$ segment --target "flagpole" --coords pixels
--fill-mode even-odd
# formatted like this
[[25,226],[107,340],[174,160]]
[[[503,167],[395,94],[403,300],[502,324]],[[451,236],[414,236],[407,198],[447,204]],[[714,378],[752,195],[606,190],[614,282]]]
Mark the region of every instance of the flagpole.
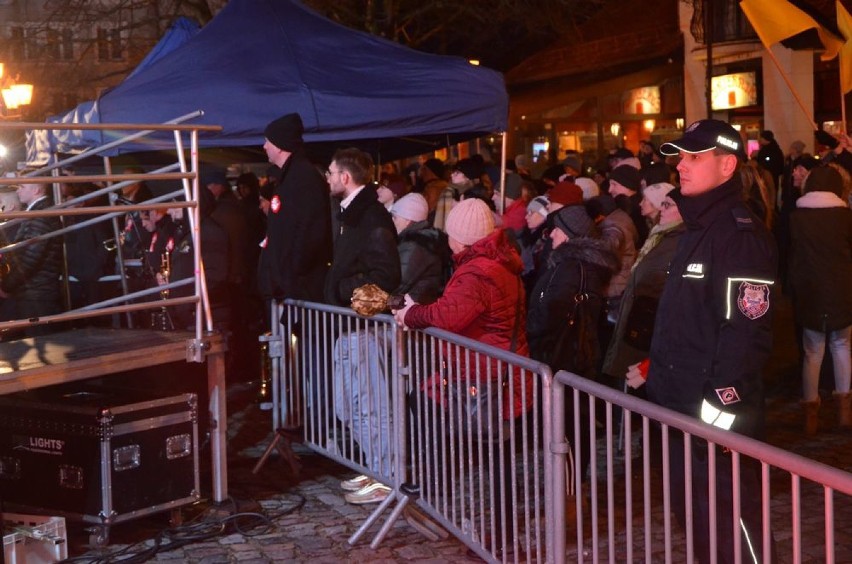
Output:
[[[803,102],[799,96],[792,83],[782,68],[778,60],[770,47],[765,47],[768,54],[793,95],[799,106],[812,125],[813,129],[815,130],[819,129],[811,114],[806,108]],[[845,106],[843,110],[845,112]]]

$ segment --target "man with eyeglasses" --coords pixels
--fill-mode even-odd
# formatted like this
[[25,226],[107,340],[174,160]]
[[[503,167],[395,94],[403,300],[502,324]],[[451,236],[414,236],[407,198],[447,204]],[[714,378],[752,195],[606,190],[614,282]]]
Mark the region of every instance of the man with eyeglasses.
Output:
[[281,170],[279,179],[272,191],[267,219],[267,235],[261,244],[262,249],[258,269],[258,289],[265,300],[291,298],[317,302],[322,301],[322,290],[331,254],[331,218],[329,193],[325,180],[303,152],[303,123],[298,113],[289,113],[273,121],[266,127],[264,148],[270,162]]
[[[336,151],[326,173],[332,196],[339,200],[340,209],[334,231],[334,250],[332,264],[326,280],[325,301],[330,304],[349,308],[355,289],[371,283],[390,294],[400,285],[401,274],[396,231],[390,214],[379,201],[375,185],[372,181],[373,163],[370,155],[354,147]],[[355,322],[341,333],[334,346],[333,355],[334,412],[339,419],[349,427],[365,458],[366,464],[377,476],[390,476],[392,445],[390,430],[389,380],[387,374],[388,335],[384,323],[365,328]],[[346,481],[341,487],[352,491],[344,496],[347,502],[355,504],[380,503],[390,494],[390,487],[360,478]]]

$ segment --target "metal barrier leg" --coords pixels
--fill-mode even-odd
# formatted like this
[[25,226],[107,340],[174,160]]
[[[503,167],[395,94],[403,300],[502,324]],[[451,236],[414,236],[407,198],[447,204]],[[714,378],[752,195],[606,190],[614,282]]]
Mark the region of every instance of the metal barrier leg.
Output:
[[[379,518],[384,511],[398,498],[398,491],[394,490],[373,512],[368,518],[356,531],[348,540],[349,545],[354,545]],[[398,507],[399,511],[394,510],[388,522],[392,525],[394,521],[393,517],[398,515],[403,509]],[[375,548],[381,540],[381,538],[376,538],[371,545],[372,548]],[[407,499],[401,499],[399,502],[403,508],[406,502],[407,504]]]
[[293,450],[291,445],[293,441],[292,432],[286,429],[280,428],[275,430],[275,436],[253,468],[252,473],[257,474],[265,463],[272,451],[276,449],[281,457],[289,466],[294,477],[299,477],[301,466],[300,460]]
[[388,533],[395,522],[397,521],[407,505],[409,501],[409,496],[401,495],[398,503],[387,520],[382,526],[369,546],[373,549],[377,549],[379,545]]

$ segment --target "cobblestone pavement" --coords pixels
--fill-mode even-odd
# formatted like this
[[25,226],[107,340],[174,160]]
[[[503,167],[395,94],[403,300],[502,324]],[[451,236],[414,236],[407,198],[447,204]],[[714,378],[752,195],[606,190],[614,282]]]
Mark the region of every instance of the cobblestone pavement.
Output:
[[[375,550],[368,547],[376,526],[353,547],[346,541],[369,515],[374,506],[355,506],[344,503],[339,485],[340,480],[353,476],[349,470],[307,450],[299,450],[302,466],[300,478],[294,478],[286,464],[276,459],[269,459],[258,475],[251,474],[251,469],[272,437],[270,413],[260,410],[254,400],[256,384],[236,384],[229,388],[229,482],[232,499],[215,508],[206,503],[183,511],[185,521],[208,522],[212,519],[236,513],[265,512],[268,526],[250,517],[234,517],[238,528],[204,540],[195,540],[178,549],[156,553],[151,560],[208,564],[232,562],[308,562],[315,564],[338,562],[476,562],[466,556],[466,547],[452,537],[440,542],[427,541],[402,520],[396,523],[385,540]],[[852,432],[835,427],[833,406],[828,396],[821,414],[822,431],[816,437],[808,438],[801,434],[801,416],[798,405],[799,383],[795,361],[795,341],[791,332],[776,337],[775,355],[767,373],[768,442],[843,470],[852,471]],[[109,552],[128,547],[135,552],[151,547],[158,532],[168,527],[168,515],[159,515],[112,527]],[[802,522],[804,562],[824,562],[822,502],[822,491],[812,487],[817,504],[804,503]],[[847,496],[834,500],[838,518],[836,530],[836,562],[852,562],[852,534],[842,519],[852,522],[852,504]],[[97,556],[98,552],[84,547],[87,538],[79,525],[70,524],[71,555]],[[790,525],[790,502],[773,498],[773,518]],[[781,562],[789,561],[791,539],[788,535],[776,535]],[[674,562],[684,561],[682,548],[675,547]],[[615,561],[623,561],[627,558],[621,546]],[[636,552],[634,558],[642,558],[643,554]]]

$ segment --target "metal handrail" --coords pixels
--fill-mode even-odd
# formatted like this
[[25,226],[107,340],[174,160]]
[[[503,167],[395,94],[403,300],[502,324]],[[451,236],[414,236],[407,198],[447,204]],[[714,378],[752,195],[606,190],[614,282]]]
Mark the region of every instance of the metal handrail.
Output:
[[[209,332],[213,329],[203,265],[201,261],[198,198],[198,132],[221,132],[221,126],[178,123],[203,115],[203,111],[196,111],[162,124],[75,124],[8,122],[0,123],[0,130],[94,130],[135,132],[15,178],[0,178],[0,186],[25,183],[38,184],[107,183],[108,186],[86,195],[59,203],[45,210],[13,212],[6,214],[5,226],[9,227],[28,218],[90,215],[94,217],[31,239],[2,247],[0,253],[8,253],[36,241],[59,236],[104,221],[115,220],[129,212],[175,208],[189,208],[189,221],[194,250],[195,277],[130,294],[127,289],[123,261],[119,260],[124,296],[60,314],[33,319],[0,323],[0,330],[126,312],[184,304],[196,304],[196,341],[201,342],[204,327]],[[178,163],[166,166],[148,174],[112,174],[108,158],[104,158],[105,175],[56,176],[56,170],[71,163],[158,131],[174,132],[176,152],[182,153],[183,147],[181,132],[189,132],[193,155],[189,164],[183,154],[178,154]],[[80,203],[118,190],[133,183],[153,180],[180,181],[184,187],[180,190],[128,206],[99,206],[76,208]],[[112,303],[126,302],[144,295],[159,293],[165,289],[186,285],[195,282],[194,296],[179,298],[171,298],[136,304],[128,304],[112,307]],[[168,201],[183,196],[186,201],[179,202]],[[203,354],[193,360],[203,361]],[[202,314],[206,323],[202,327]]]

